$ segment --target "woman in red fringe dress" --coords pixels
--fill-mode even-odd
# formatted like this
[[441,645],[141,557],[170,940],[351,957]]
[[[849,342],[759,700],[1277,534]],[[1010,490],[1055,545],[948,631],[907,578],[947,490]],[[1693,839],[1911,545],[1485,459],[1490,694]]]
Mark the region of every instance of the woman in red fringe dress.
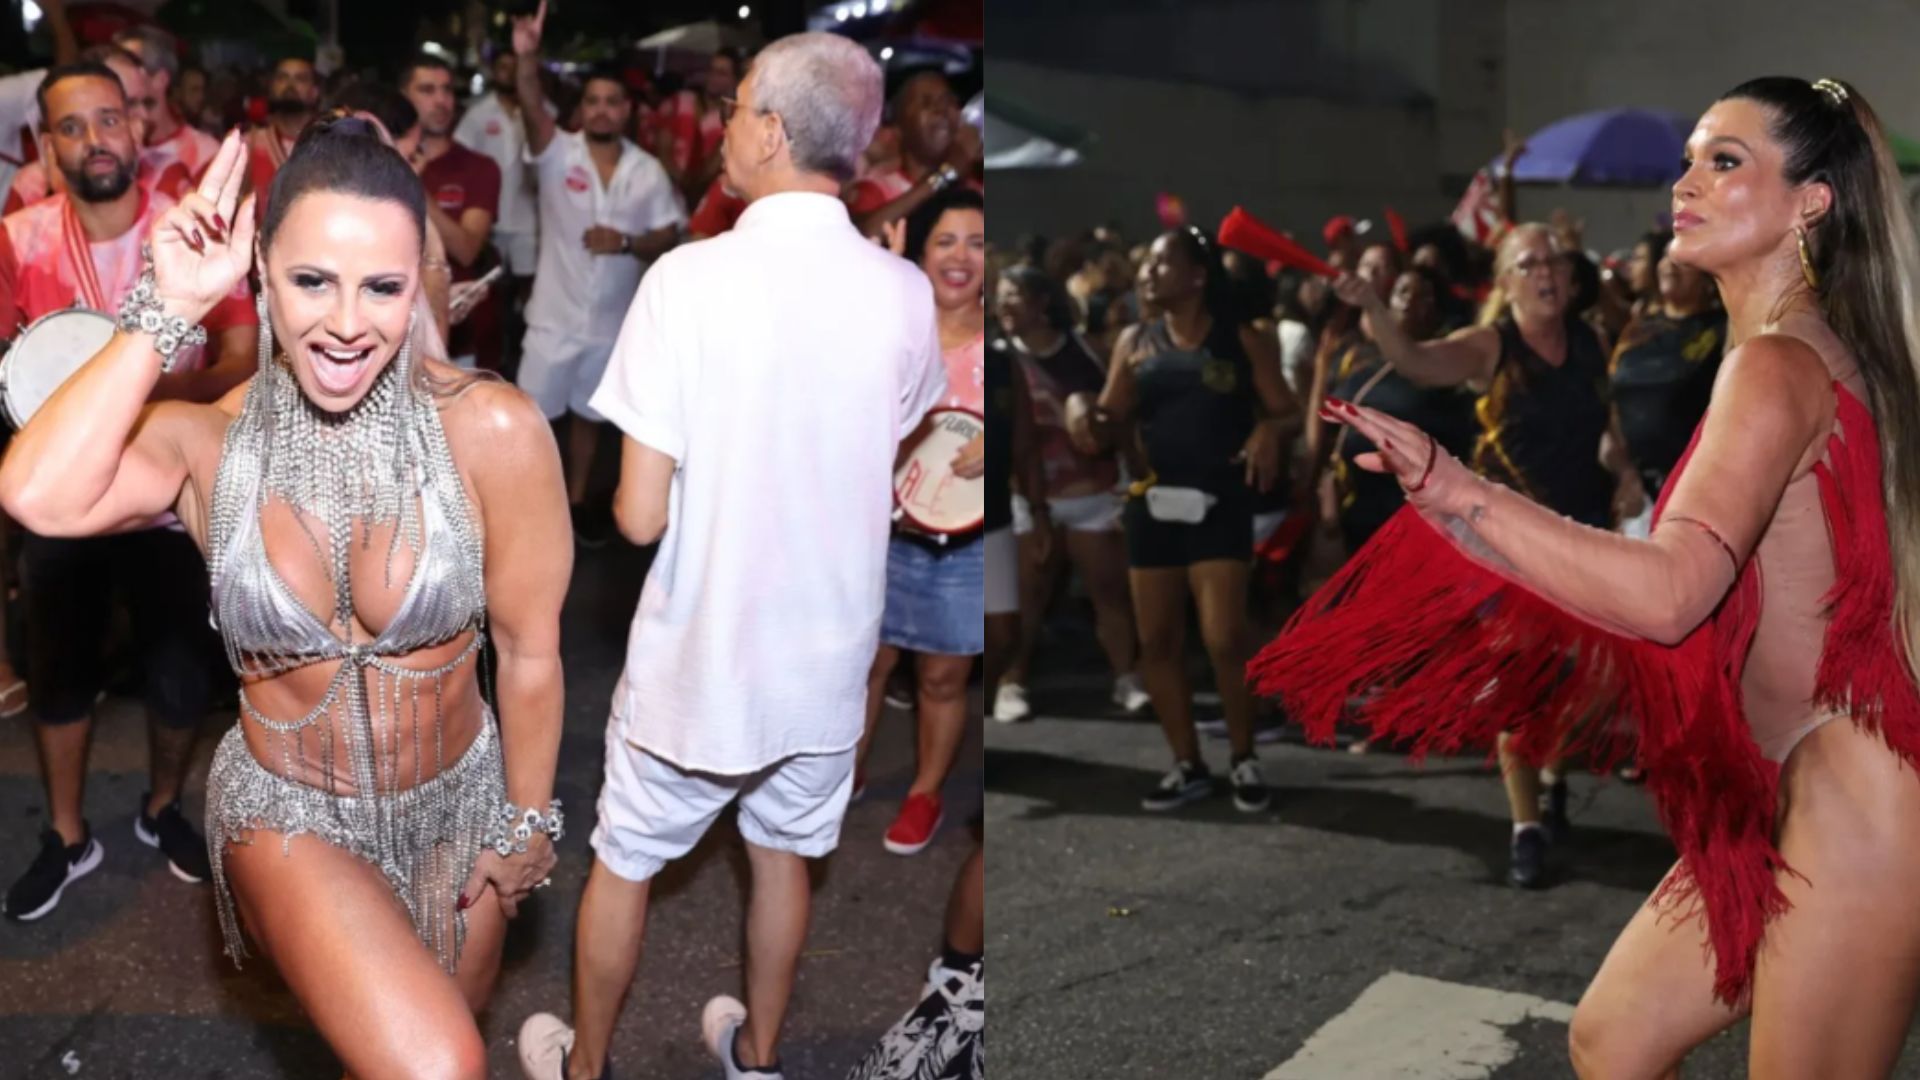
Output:
[[1329,738],[1347,699],[1372,688],[1366,718],[1378,734],[1441,753],[1488,743],[1511,727],[1516,751],[1538,760],[1568,744],[1607,766],[1629,748],[1612,717],[1631,718],[1651,794],[1681,859],[1615,944],[1572,1021],[1571,1056],[1582,1077],[1670,1076],[1693,1046],[1751,1014],[1750,1074],[1757,1077],[1885,1076],[1903,1046],[1920,978],[1920,775],[1920,694],[1914,676],[1920,617],[1920,344],[1912,289],[1919,257],[1898,177],[1873,110],[1844,83],[1767,77],[1735,88],[1705,113],[1688,142],[1688,169],[1673,188],[1674,257],[1715,277],[1730,313],[1730,344],[1706,416],[1662,497],[1652,537],[1640,541],[1574,523],[1467,470],[1415,427],[1339,401],[1324,410],[1383,449],[1361,465],[1394,473],[1410,501],[1251,665],[1258,691],[1281,696],[1314,737]]

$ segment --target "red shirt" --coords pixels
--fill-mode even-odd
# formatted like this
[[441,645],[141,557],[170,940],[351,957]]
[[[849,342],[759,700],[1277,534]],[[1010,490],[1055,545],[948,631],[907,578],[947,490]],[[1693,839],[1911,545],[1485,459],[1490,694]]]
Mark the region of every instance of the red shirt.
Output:
[[257,220],[264,221],[267,198],[271,183],[278,169],[292,149],[292,143],[279,137],[276,129],[269,124],[263,124],[250,132],[247,138],[248,148],[248,176],[255,199]]
[[709,187],[689,220],[688,232],[697,238],[709,238],[730,231],[747,207],[747,202],[727,191],[721,178],[716,178]]
[[[457,222],[467,208],[481,208],[497,221],[502,174],[496,161],[452,141],[446,151],[423,167],[421,177],[429,198]],[[452,266],[454,281],[470,280],[475,276],[472,266]]]
[[[13,336],[14,329],[49,313],[69,307],[81,296],[80,273],[68,250],[66,230],[67,195],[62,192],[0,220],[0,335]],[[104,296],[106,314],[113,315],[138,280],[142,264],[140,249],[150,231],[153,219],[175,203],[163,194],[143,192],[141,212],[132,227],[117,238],[87,243],[93,273]],[[250,285],[245,277],[201,322],[212,336],[230,327],[257,324]],[[174,370],[193,370],[205,364],[203,348],[181,349]]]
[[[426,165],[420,175],[429,198],[450,217],[457,221],[467,208],[486,210],[497,222],[502,174],[496,161],[453,141],[447,150]],[[487,370],[498,370],[502,362],[497,289],[491,291],[460,324],[451,328],[448,343],[449,358],[474,356],[477,366]],[[494,260],[485,247],[473,263],[462,265],[449,256],[453,282],[471,281]]]
[[681,174],[690,172],[695,162],[704,162],[719,150],[725,127],[716,107],[702,111],[698,96],[688,89],[677,94],[658,109],[656,122],[672,136],[673,167]]

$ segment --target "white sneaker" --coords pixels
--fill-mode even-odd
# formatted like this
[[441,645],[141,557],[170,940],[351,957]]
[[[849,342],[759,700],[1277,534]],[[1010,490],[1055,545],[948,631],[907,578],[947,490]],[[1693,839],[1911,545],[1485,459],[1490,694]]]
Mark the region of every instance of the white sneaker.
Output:
[[552,1013],[531,1014],[522,1024],[518,1037],[518,1052],[523,1072],[527,1080],[565,1080],[566,1059],[574,1041],[574,1030]]
[[701,1023],[703,1039],[706,1046],[723,1065],[726,1080],[785,1080],[779,1069],[743,1069],[737,1064],[734,1051],[736,1033],[747,1017],[747,1010],[741,1002],[731,996],[721,995],[710,1000],[704,1008]]
[[1116,679],[1113,687],[1112,698],[1113,703],[1131,714],[1140,712],[1152,702],[1137,673],[1129,673]]
[[1001,723],[1013,723],[1023,721],[1030,717],[1031,711],[1027,701],[1027,692],[1023,686],[1012,683],[1003,683],[996,693],[993,710],[993,719]]

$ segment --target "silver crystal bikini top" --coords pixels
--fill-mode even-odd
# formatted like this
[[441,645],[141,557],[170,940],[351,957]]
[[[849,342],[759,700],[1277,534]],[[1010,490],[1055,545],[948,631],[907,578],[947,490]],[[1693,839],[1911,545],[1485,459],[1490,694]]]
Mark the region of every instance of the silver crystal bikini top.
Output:
[[212,586],[215,617],[234,650],[248,659],[241,674],[286,670],[309,663],[352,658],[358,651],[390,659],[447,641],[478,625],[483,609],[470,603],[462,584],[479,569],[469,566],[437,492],[422,489],[420,507],[424,540],[401,603],[386,627],[372,641],[349,646],[295,595],[268,558],[257,511],[240,518]]
[[[428,404],[398,450],[417,483],[417,511],[395,526],[394,545],[405,543],[415,551],[414,566],[400,606],[384,630],[369,642],[348,643],[294,594],[268,558],[259,517],[268,496],[267,431],[252,396],[230,429],[216,474],[209,547],[213,615],[235,672],[244,677],[269,676],[316,663],[347,660],[343,668],[368,665],[394,667],[387,661],[483,628],[485,612],[483,550],[475,521],[434,410]],[[328,542],[327,525],[317,522],[316,547]]]

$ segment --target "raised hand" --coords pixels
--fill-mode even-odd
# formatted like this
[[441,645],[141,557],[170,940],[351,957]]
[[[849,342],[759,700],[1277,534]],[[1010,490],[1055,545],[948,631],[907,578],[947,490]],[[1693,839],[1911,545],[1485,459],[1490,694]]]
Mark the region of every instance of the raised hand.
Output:
[[1394,475],[1406,493],[1407,501],[1425,513],[1465,515],[1479,479],[1453,456],[1441,449],[1427,432],[1373,409],[1357,406],[1337,398],[1328,398],[1320,409],[1321,418],[1333,423],[1346,424],[1373,443],[1377,450],[1356,456],[1355,464],[1369,471]]
[[513,18],[512,35],[513,48],[516,56],[526,57],[537,54],[542,37],[546,8],[545,0],[542,0],[535,14],[530,16],[517,16]]
[[950,462],[950,467],[957,478],[968,480],[980,479],[985,473],[985,433],[976,436],[961,448]]
[[179,202],[155,219],[147,242],[151,245],[157,292],[168,312],[195,323],[230,293],[248,271],[253,259],[255,220],[253,195],[239,204],[239,192],[245,175],[246,149],[237,129],[229,132],[206,171],[197,190],[185,194]]

